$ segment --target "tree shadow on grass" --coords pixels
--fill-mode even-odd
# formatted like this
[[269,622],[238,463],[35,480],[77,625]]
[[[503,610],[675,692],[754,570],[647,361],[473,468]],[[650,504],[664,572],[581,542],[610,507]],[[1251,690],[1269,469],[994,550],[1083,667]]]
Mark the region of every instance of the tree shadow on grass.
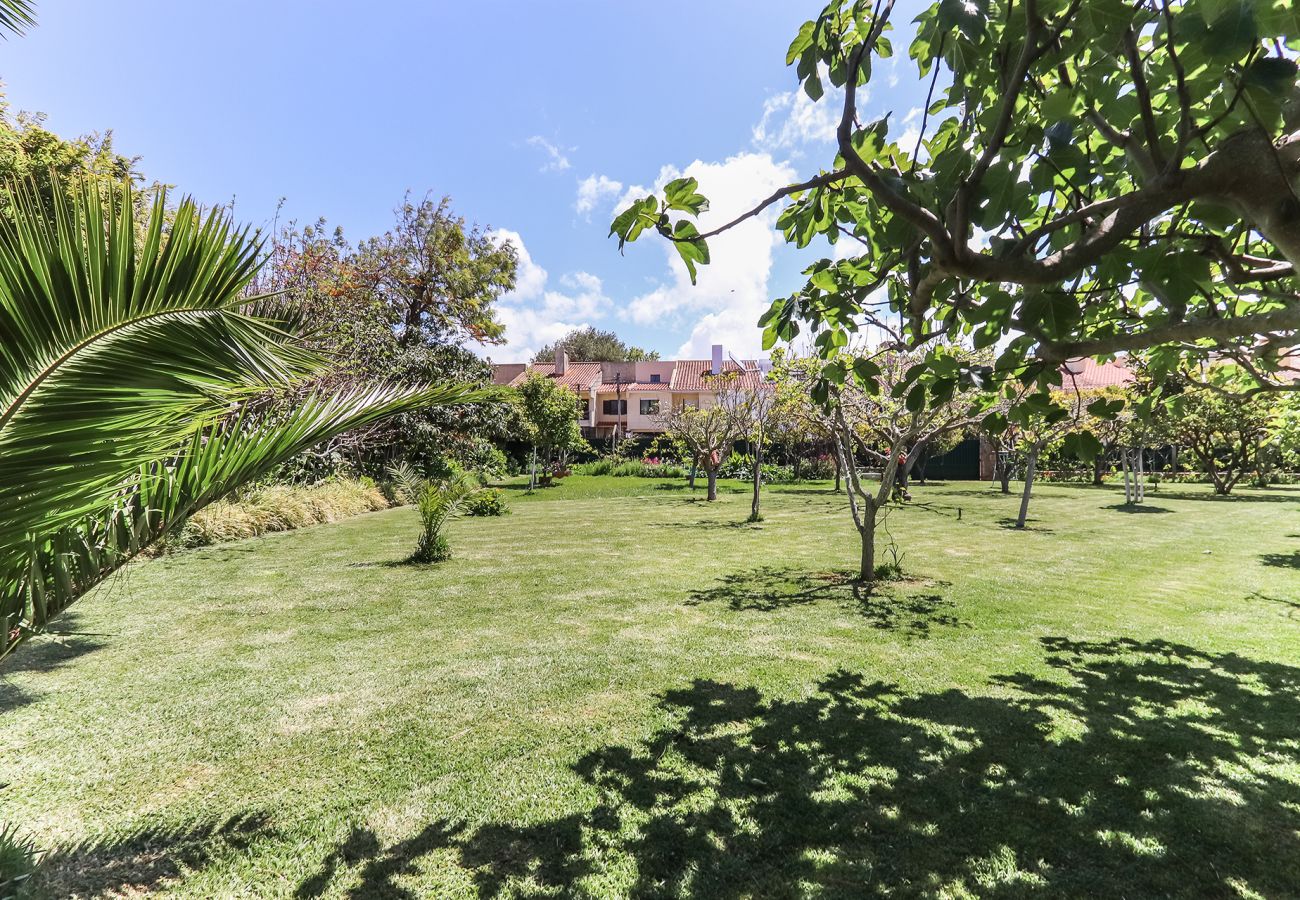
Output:
[[761,522],[701,519],[693,523],[679,522],[651,523],[650,527],[659,528],[682,529],[692,530],[699,528],[754,530],[762,530],[763,526]]
[[1272,567],[1285,568],[1293,568],[1300,569],[1300,550],[1287,553],[1271,553],[1261,554],[1259,558],[1264,565]]
[[1118,512],[1134,514],[1160,514],[1171,513],[1174,511],[1167,508],[1153,505],[1146,504],[1114,503],[1101,508]]
[[1257,591],[1247,595],[1247,600],[1257,600],[1278,605],[1283,611],[1284,617],[1292,619],[1300,617],[1300,602],[1280,597],[1275,597],[1266,595]]
[[471,874],[480,897],[608,894],[638,898],[969,896],[1177,897],[1294,896],[1300,880],[1295,834],[1300,825],[1300,669],[1156,640],[1081,641],[1043,638],[1044,665],[992,679],[999,696],[981,696],[954,689],[917,693],[843,669],[824,676],[810,696],[768,697],[754,687],[701,679],[661,697],[667,725],[631,746],[609,745],[582,756],[573,771],[599,798],[588,811],[520,825],[494,822],[473,828],[436,820],[411,840],[384,849],[372,835],[348,838],[353,851],[330,855],[297,896],[319,896],[336,876],[357,884],[348,897],[413,897],[394,877],[419,871],[421,857],[440,847]]
[[933,627],[969,627],[952,612],[956,605],[936,593],[920,594],[904,593],[897,582],[878,582],[874,590],[868,592],[857,581],[855,572],[842,570],[812,573],[784,567],[762,566],[750,571],[734,573],[721,577],[712,587],[691,591],[686,601],[689,606],[724,603],[732,610],[770,612],[790,607],[825,602],[835,603],[862,616],[872,627],[898,632],[910,637],[928,637]]
[[182,877],[186,870],[201,868],[214,858],[227,852],[247,848],[257,836],[269,834],[269,817],[257,812],[172,826],[148,825],[125,835],[114,835],[56,847],[46,853],[24,896],[41,897],[123,897],[144,894]]
[[996,524],[1000,527],[1004,529],[1021,532],[1030,532],[1048,534],[1054,534],[1056,529],[1036,523],[1041,521],[1033,517],[1027,518],[1025,526],[1019,528],[1017,525],[1018,520],[1014,517],[1004,517],[996,520]]
[[80,616],[74,610],[59,617],[57,628],[32,638],[28,643],[18,648],[0,664],[0,715],[38,701],[40,697],[13,683],[11,676],[23,673],[47,673],[72,662],[80,657],[103,648],[107,642],[103,639],[108,635],[79,631]]
[[1194,492],[1163,487],[1159,492],[1160,499],[1167,499],[1218,502],[1257,503],[1300,503],[1300,495],[1287,495],[1257,492],[1251,490],[1239,491],[1226,495],[1215,494],[1207,488],[1204,492]]

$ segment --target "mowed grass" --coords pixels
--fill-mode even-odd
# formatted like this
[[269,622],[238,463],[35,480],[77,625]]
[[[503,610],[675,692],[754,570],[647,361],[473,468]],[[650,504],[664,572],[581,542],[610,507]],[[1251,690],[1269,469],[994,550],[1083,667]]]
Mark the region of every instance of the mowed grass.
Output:
[[1125,509],[1117,490],[1042,485],[1023,533],[1004,527],[1019,501],[971,483],[927,486],[887,520],[910,578],[865,597],[848,582],[858,549],[841,500],[819,484],[767,490],[764,522],[747,526],[748,488],[729,483],[715,505],[673,481],[574,477],[533,495],[510,489],[511,516],[454,523],[454,560],[431,568],[401,565],[416,539],[416,514],[406,508],[145,562],[79,605],[60,641],[29,647],[8,664],[0,685],[1,818],[20,823],[53,851],[32,893],[48,897],[160,894],[188,897],[836,897],[903,896],[1296,897],[1300,884],[1300,490],[1285,488],[1216,500],[1201,486],[1164,486],[1140,509]]

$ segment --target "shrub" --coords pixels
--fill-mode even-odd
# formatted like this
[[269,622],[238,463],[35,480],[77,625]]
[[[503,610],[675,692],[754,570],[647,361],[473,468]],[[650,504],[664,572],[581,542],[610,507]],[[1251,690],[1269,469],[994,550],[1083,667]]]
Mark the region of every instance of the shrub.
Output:
[[[752,481],[753,475],[753,457],[746,454],[741,454],[733,452],[723,464],[719,471],[719,477],[735,479],[745,481]],[[784,484],[793,483],[795,479],[791,468],[773,464],[762,464],[761,469],[761,476],[764,484]]]
[[835,460],[831,454],[820,454],[802,462],[799,468],[801,477],[808,480],[832,480],[835,475]]
[[509,513],[509,509],[505,502],[503,490],[495,488],[489,488],[478,491],[465,503],[465,513],[470,516],[501,516]]
[[192,516],[178,533],[165,541],[161,550],[185,549],[259,536],[266,533],[332,522],[358,514],[388,508],[390,501],[371,479],[336,478],[309,486],[277,485],[260,486],[230,499],[215,502]]
[[573,466],[574,473],[584,475],[598,476],[611,474],[616,463],[608,459],[599,459],[594,461],[584,463],[580,463]]
[[606,458],[591,462],[579,464],[572,468],[575,473],[585,475],[608,475],[619,477],[677,478],[685,477],[686,473],[682,467],[657,460],[621,460]]
[[23,836],[16,826],[11,824],[0,824],[0,897],[9,898],[18,895],[24,883],[33,873],[37,866],[38,853],[35,843],[29,838]]
[[477,438],[456,454],[456,461],[463,468],[477,473],[480,483],[485,484],[492,480],[499,480],[509,473],[511,465],[505,454],[491,442],[481,438]]

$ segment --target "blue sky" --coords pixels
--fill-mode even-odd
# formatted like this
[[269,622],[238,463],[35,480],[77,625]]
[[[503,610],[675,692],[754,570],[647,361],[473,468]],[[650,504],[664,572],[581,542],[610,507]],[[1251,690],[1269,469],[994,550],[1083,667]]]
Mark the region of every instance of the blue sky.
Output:
[[[269,226],[283,197],[282,218],[310,221],[322,215],[354,239],[385,230],[405,191],[452,195],[456,210],[517,244],[523,258],[519,288],[501,303],[509,344],[488,351],[498,361],[519,359],[573,325],[595,324],[667,355],[703,355],[716,339],[737,355],[758,351],[756,320],[768,298],[792,291],[807,260],[781,245],[768,217],[712,243],[714,264],[693,289],[660,241],[643,240],[621,258],[605,234],[618,199],[683,172],[697,176],[718,217],[728,217],[784,181],[812,174],[832,159],[833,97],[814,106],[801,96],[783,62],[787,43],[821,4],[771,0],[657,0],[653,3],[565,0],[499,3],[312,0],[181,2],[174,0],[38,0],[38,26],[27,36],[0,45],[0,75],[13,108],[47,112],[50,127],[64,136],[113,129],[117,151],[140,156],[143,173],[210,203],[234,201],[238,219]],[[905,59],[893,69],[878,66],[864,116],[894,109],[897,133],[914,126],[922,91]],[[909,20],[913,3],[900,3],[899,23]]]

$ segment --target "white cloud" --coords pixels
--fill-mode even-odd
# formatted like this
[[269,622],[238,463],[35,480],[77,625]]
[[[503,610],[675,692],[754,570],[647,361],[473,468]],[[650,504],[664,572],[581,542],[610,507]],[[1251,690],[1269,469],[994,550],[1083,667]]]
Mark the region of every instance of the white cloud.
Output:
[[547,159],[540,169],[541,172],[561,172],[571,168],[570,162],[560,147],[539,135],[533,135],[526,140],[529,145],[542,150],[546,155]]
[[594,174],[579,182],[575,210],[580,214],[587,216],[608,197],[619,194],[623,189],[623,184],[604,175],[598,175]]
[[563,336],[573,329],[587,326],[610,310],[612,303],[605,295],[601,278],[582,270],[560,277],[560,290],[547,290],[548,272],[533,260],[519,233],[506,229],[495,229],[494,236],[499,242],[512,244],[519,259],[515,289],[501,297],[497,307],[498,318],[505,327],[505,345],[473,346],[474,351],[498,361],[527,362],[540,347]]
[[[761,350],[761,332],[756,323],[769,304],[768,280],[778,237],[773,226],[778,211],[774,208],[708,241],[712,263],[699,269],[698,284],[692,287],[686,268],[671,243],[660,243],[667,258],[669,279],[652,290],[633,299],[623,314],[638,324],[678,325],[691,331],[679,350],[679,354],[698,358],[707,356],[711,343],[723,343],[729,353],[755,355]],[[710,199],[710,209],[700,217],[700,231],[706,231],[749,209],[780,186],[794,180],[796,173],[787,165],[775,162],[769,153],[743,153],[719,163],[693,162],[681,172],[667,166],[660,172],[657,187],[676,177],[689,176],[698,179],[701,192]]]
[[503,296],[503,302],[532,299],[541,295],[548,277],[546,270],[534,262],[519,233],[508,229],[494,229],[493,236],[500,243],[513,244],[517,258],[516,285],[513,291]]
[[[793,152],[797,156],[800,147],[806,144],[833,142],[843,109],[843,91],[833,88],[819,101],[812,101],[801,88],[771,96],[765,101],[762,116],[752,133],[754,145],[762,150]],[[859,90],[858,103],[860,108],[868,99],[865,88]]]

